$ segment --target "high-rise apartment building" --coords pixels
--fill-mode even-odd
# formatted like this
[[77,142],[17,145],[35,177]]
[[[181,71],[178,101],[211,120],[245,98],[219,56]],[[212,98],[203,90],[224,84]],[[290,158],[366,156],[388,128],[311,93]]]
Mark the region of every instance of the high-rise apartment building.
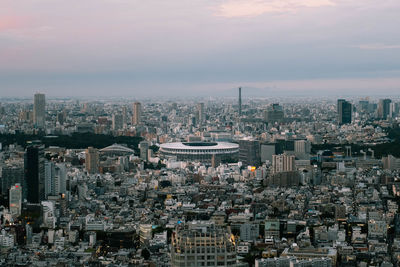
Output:
[[124,106],[123,105],[122,110],[123,126],[125,127],[128,122],[128,111],[126,106]]
[[205,121],[205,114],[204,107],[204,103],[198,103],[197,105],[196,116],[196,120],[198,125],[202,125]]
[[22,195],[22,188],[20,184],[16,184],[10,188],[9,195],[9,203],[10,211],[11,215],[16,216],[17,216],[21,215]]
[[67,172],[65,164],[61,163],[57,163],[55,167],[54,188],[54,195],[65,194],[67,190],[66,179],[67,181]]
[[234,237],[230,232],[229,228],[215,225],[214,223],[209,221],[203,222],[194,221],[183,226],[179,226],[172,235],[171,254],[171,267],[190,266],[236,266],[236,249]]
[[139,143],[140,155],[140,159],[141,159],[145,161],[149,160],[148,159],[148,155],[149,143],[146,141],[142,141]]
[[119,130],[123,128],[123,115],[121,114],[113,114],[112,119],[112,129],[115,131]]
[[141,104],[140,102],[137,102],[133,103],[133,108],[132,112],[133,114],[132,119],[132,123],[133,125],[137,125],[141,124]]
[[45,164],[45,191],[46,199],[48,195],[52,195],[52,188],[54,188],[54,179],[55,167],[55,163],[51,161],[46,161]]
[[281,155],[273,155],[272,158],[272,171],[273,173],[288,172],[295,171],[295,156],[293,155],[279,154]]
[[341,125],[351,123],[352,119],[352,104],[349,102],[343,99],[338,99],[337,104],[338,123]]
[[55,196],[59,195],[60,194],[66,193],[66,168],[65,164],[60,163],[56,163],[49,161],[45,163],[45,187],[46,197],[50,195]]
[[92,147],[88,147],[85,152],[85,157],[86,155],[85,162],[86,170],[90,173],[97,173],[99,170],[99,153],[98,149]]
[[40,93],[36,93],[34,96],[34,97],[33,118],[35,126],[39,128],[43,128],[45,125],[45,95]]
[[378,114],[378,118],[383,119],[387,119],[390,113],[390,109],[391,99],[380,99],[378,105],[378,111],[377,109]]
[[25,154],[25,162],[24,166],[25,172],[25,186],[27,201],[30,203],[39,203],[45,199],[45,170],[44,145],[32,145],[27,147]]

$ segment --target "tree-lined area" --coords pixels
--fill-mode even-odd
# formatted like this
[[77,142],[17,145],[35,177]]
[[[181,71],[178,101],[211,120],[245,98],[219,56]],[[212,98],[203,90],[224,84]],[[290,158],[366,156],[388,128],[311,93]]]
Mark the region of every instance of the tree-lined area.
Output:
[[345,151],[347,146],[351,146],[353,153],[359,153],[360,150],[367,151],[370,147],[370,149],[374,150],[375,156],[376,158],[380,158],[383,156],[392,155],[396,157],[400,157],[400,128],[389,128],[384,130],[387,132],[388,136],[391,140],[391,142],[381,144],[373,145],[351,144],[330,144],[312,145],[313,152],[316,152],[320,150],[338,150]]
[[0,142],[5,146],[12,144],[17,144],[21,146],[26,147],[30,141],[40,140],[46,147],[55,146],[64,147],[68,149],[82,149],[91,146],[99,149],[116,143],[121,144],[126,144],[129,148],[137,149],[139,143],[142,139],[141,137],[119,136],[106,135],[102,134],[84,133],[74,133],[70,135],[44,136],[46,135],[32,135],[20,133],[14,134],[0,134]]

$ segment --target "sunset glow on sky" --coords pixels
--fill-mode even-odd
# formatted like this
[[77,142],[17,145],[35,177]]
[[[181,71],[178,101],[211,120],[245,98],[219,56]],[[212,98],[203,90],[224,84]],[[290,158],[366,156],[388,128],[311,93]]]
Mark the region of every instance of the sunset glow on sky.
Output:
[[107,95],[110,91],[115,95],[178,94],[207,94],[232,88],[239,85],[263,89],[272,87],[287,90],[319,88],[329,90],[366,90],[370,92],[378,90],[393,93],[400,91],[400,0],[312,0],[215,0],[167,1],[145,0],[87,0],[83,1],[39,0],[2,0],[0,12],[0,92],[2,96],[28,96],[39,89],[51,96],[80,95]]

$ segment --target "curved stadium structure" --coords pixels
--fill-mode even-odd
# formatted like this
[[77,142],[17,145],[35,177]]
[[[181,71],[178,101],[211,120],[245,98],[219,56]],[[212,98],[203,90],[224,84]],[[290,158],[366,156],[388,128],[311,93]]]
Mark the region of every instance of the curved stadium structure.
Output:
[[112,145],[99,150],[103,154],[118,156],[129,155],[134,154],[134,150],[131,149],[123,145],[115,144]]
[[205,163],[210,163],[214,155],[219,160],[237,160],[239,153],[239,145],[234,143],[224,142],[175,142],[173,143],[169,143],[161,144],[159,152],[163,158],[174,157],[179,161],[199,161]]

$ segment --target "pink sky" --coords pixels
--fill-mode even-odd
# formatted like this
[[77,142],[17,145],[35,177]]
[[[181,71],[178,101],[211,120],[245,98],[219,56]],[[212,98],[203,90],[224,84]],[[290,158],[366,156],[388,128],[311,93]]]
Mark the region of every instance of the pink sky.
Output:
[[321,87],[331,90],[374,88],[395,92],[399,90],[400,56],[400,36],[397,29],[400,24],[400,0],[381,0],[378,6],[375,0],[216,0],[167,1],[109,0],[63,1],[59,0],[3,0],[0,13],[0,95],[30,95],[39,89],[49,94],[65,95],[65,88],[69,88],[71,93],[81,93],[83,88],[91,93],[98,88],[108,88],[120,94],[141,93],[142,88],[149,88],[149,92],[160,92],[166,88],[179,94],[180,90],[205,91],[224,85],[261,86],[273,83],[277,86],[299,89]]

